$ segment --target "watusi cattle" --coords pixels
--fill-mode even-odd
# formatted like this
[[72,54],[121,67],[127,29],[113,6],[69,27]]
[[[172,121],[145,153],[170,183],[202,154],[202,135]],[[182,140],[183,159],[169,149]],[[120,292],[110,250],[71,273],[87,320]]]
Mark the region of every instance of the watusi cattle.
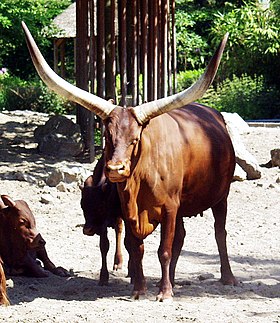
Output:
[[189,88],[179,93],[134,107],[123,108],[76,87],[59,77],[47,64],[25,24],[23,24],[28,47],[34,64],[42,80],[55,92],[97,114],[103,121],[105,128],[105,175],[112,182],[116,182],[124,216],[126,233],[130,241],[130,256],[133,262],[134,278],[133,296],[137,300],[146,290],[146,281],[143,273],[142,262],[144,250],[144,240],[160,223],[161,229],[161,236],[158,254],[162,272],[157,300],[161,301],[172,298],[176,264],[184,241],[185,231],[183,224],[183,217],[189,217],[200,213],[209,208],[213,209],[215,236],[221,261],[221,280],[223,284],[235,285],[238,283],[231,270],[227,251],[225,226],[227,211],[227,199],[235,166],[235,156],[233,147],[222,116],[218,111],[194,102],[204,94],[214,79],[228,36],[226,34],[203,74],[196,83]]
[[96,234],[100,236],[100,248],[102,260],[102,265],[100,273],[99,285],[108,285],[109,274],[107,266],[107,254],[109,250],[108,228],[110,227],[114,229],[116,234],[116,247],[113,270],[122,269],[123,259],[121,248],[121,235],[123,226],[121,206],[115,182],[111,184],[104,174],[104,156],[102,155],[95,167],[93,175],[91,175],[86,179],[82,188],[81,189],[81,205],[85,219],[85,223],[83,228],[83,232],[85,235],[92,236]]
[[6,278],[3,267],[3,262],[0,256],[0,305],[6,305],[6,306],[10,304],[8,298],[6,288]]
[[[45,241],[37,230],[35,219],[27,203],[22,200],[14,200],[10,197],[6,195],[1,195],[0,210],[0,255],[3,261],[5,273],[8,275],[23,275],[37,277],[46,277],[50,274],[48,272],[61,276],[69,276],[68,272],[64,268],[55,266],[48,257],[45,246]],[[42,268],[40,261],[43,265]]]

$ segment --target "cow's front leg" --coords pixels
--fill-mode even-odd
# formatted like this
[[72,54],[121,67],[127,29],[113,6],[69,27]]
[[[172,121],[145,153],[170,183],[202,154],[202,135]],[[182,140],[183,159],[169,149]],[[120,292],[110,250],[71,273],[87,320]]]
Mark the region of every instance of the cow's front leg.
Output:
[[126,225],[125,245],[129,253],[129,276],[131,277],[131,281],[134,285],[133,292],[132,296],[135,300],[140,298],[140,296],[146,294],[146,281],[144,276],[143,271],[142,261],[144,253],[144,245],[143,240],[136,237],[132,233],[129,225]]
[[157,301],[163,301],[168,299],[172,299],[173,295],[172,285],[170,279],[170,266],[172,255],[172,248],[174,239],[175,229],[176,217],[176,213],[170,213],[163,217],[163,220],[161,224],[161,241],[160,246],[158,250],[158,254],[161,266],[162,274],[162,279],[161,277],[159,292],[157,296]]
[[100,234],[100,247],[102,262],[101,270],[100,271],[99,286],[109,285],[108,284],[109,278],[109,274],[107,266],[107,256],[109,249],[109,240],[107,234],[107,230],[106,230]]
[[61,277],[69,277],[70,275],[68,271],[64,268],[60,266],[58,267],[55,266],[49,258],[46,249],[44,245],[43,247],[36,251],[36,257],[43,262],[44,268],[46,270],[52,272],[52,273]]
[[118,216],[116,223],[115,229],[116,241],[116,247],[114,259],[114,263],[113,270],[117,270],[122,268],[123,262],[122,250],[121,243],[122,243],[121,238],[123,227],[123,222],[121,218],[119,217]]
[[215,236],[217,244],[220,257],[221,267],[221,282],[226,285],[238,285],[238,282],[232,273],[228,257],[226,241],[226,237],[227,233],[225,228],[227,211],[227,198],[218,203],[216,206],[212,207],[212,211],[215,219]]

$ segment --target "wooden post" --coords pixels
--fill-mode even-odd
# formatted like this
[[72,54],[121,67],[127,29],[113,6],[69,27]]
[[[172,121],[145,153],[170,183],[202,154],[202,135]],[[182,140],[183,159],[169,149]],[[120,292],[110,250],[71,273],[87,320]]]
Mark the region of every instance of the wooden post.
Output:
[[[88,60],[88,0],[77,0],[76,5],[76,66],[76,86],[87,91],[89,90],[88,81],[89,77]],[[85,149],[89,151],[92,146],[94,147],[93,136],[93,129],[90,128],[90,120],[92,112],[89,111],[78,105],[77,106],[77,123],[81,126],[82,137],[85,145]]]

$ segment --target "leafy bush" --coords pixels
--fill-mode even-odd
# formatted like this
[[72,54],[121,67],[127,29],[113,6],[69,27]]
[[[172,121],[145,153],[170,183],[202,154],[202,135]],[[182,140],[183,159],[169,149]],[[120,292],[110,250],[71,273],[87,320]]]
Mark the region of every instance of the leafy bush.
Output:
[[75,107],[70,103],[61,98],[51,91],[45,86],[41,80],[25,81],[19,78],[20,77],[10,76],[8,72],[0,75],[0,111],[5,110],[28,110],[48,113],[61,114],[71,113]]
[[280,118],[280,91],[274,86],[268,86],[264,81],[263,76],[253,78],[245,74],[240,77],[233,75],[233,79],[227,79],[219,84],[215,90],[213,86],[208,90],[206,94],[200,101],[202,103],[215,108],[220,111],[235,112],[245,119]]
[[189,87],[203,74],[204,70],[203,69],[199,69],[197,70],[192,70],[181,72],[178,73],[177,78],[177,92],[179,92]]

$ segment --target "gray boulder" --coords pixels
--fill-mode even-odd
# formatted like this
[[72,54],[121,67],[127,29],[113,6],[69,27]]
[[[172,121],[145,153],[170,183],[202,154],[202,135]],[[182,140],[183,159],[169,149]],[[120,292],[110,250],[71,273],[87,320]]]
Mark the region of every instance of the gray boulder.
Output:
[[64,116],[52,116],[46,123],[45,125],[39,126],[35,129],[34,134],[35,139],[38,144],[38,148],[41,153],[58,157],[70,157],[79,155],[83,151],[84,147],[81,135],[80,126],[72,121],[68,118]]
[[227,129],[232,141],[235,152],[236,158],[236,163],[245,171],[247,175],[247,179],[257,179],[261,178],[262,173],[259,165],[257,160],[246,148],[241,138],[240,133],[245,133],[243,132],[249,131],[249,127],[243,119],[235,113],[223,113],[223,116],[226,123]]

